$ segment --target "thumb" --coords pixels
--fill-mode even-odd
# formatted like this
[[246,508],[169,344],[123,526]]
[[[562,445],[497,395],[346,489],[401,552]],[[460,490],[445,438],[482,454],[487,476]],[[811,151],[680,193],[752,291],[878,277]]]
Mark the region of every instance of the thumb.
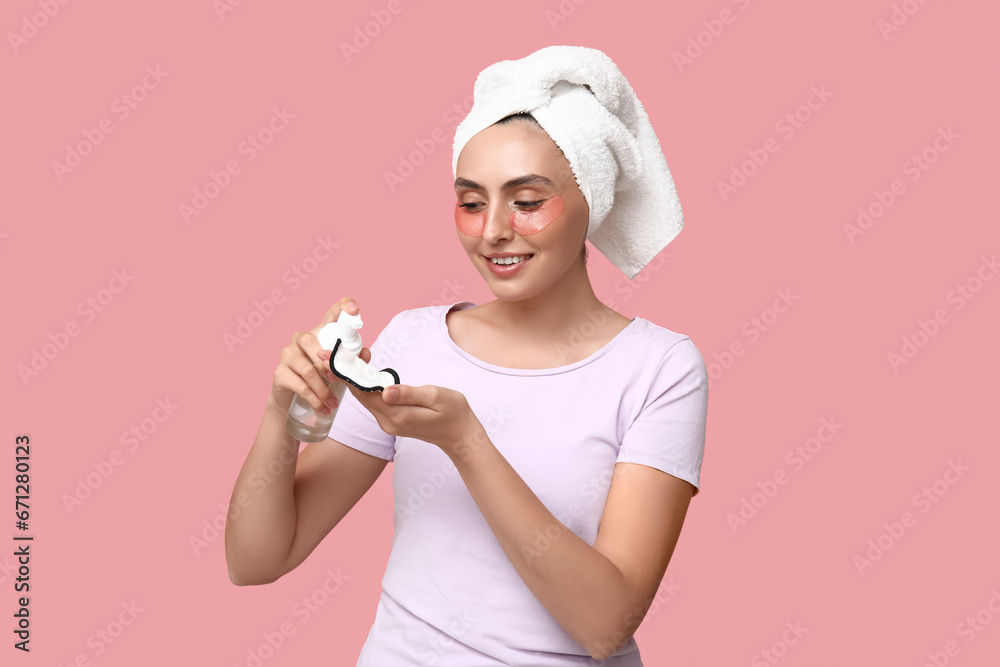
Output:
[[395,384],[387,387],[382,391],[383,400],[388,403],[398,404],[401,403],[406,403],[411,396],[412,392],[409,391],[409,388],[402,385]]

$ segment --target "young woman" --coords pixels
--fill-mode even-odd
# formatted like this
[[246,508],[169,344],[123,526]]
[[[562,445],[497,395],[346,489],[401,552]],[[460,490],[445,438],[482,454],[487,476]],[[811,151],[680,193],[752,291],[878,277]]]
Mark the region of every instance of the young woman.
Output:
[[[496,299],[482,305],[466,302],[405,310],[394,317],[361,359],[389,359],[404,383],[368,393],[349,386],[328,439],[303,449],[284,430],[284,419],[295,392],[319,410],[337,401],[319,376],[338,382],[313,331],[297,333],[281,356],[258,435],[237,480],[233,498],[244,492],[255,499],[226,527],[226,550],[231,580],[238,585],[271,583],[299,565],[364,495],[390,460],[394,462],[394,538],[375,620],[357,665],[587,665],[642,666],[633,636],[655,596],[677,542],[691,497],[698,492],[707,410],[707,376],[702,356],[689,338],[640,318],[626,319],[596,298],[587,271],[588,205],[564,153],[529,113],[507,116],[474,136],[461,148],[456,171],[456,231],[463,248]],[[282,472],[261,492],[250,493],[248,475],[278,460]],[[360,307],[347,296],[330,309],[320,326]]]

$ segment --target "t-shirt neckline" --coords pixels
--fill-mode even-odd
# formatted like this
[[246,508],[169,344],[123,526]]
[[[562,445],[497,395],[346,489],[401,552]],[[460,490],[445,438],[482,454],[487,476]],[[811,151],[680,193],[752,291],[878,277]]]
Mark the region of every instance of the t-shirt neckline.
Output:
[[636,329],[642,319],[637,316],[613,338],[601,348],[588,357],[568,365],[550,368],[528,369],[510,368],[491,364],[472,355],[455,343],[448,330],[446,320],[447,314],[453,310],[465,310],[479,305],[469,301],[461,301],[441,307],[439,318],[440,331],[448,347],[465,359],[475,365],[492,372],[509,375],[524,376],[530,376],[553,375],[572,371],[595,361],[609,352],[618,345]]

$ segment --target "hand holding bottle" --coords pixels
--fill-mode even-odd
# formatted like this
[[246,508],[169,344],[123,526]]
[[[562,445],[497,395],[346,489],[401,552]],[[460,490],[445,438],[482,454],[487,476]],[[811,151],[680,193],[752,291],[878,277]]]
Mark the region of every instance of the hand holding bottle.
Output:
[[[270,399],[275,408],[283,413],[289,413],[289,421],[286,425],[291,433],[301,440],[313,442],[325,439],[333,416],[346,390],[346,384],[332,373],[329,366],[330,352],[323,349],[317,337],[320,329],[329,323],[337,321],[342,312],[357,316],[359,309],[357,303],[350,297],[345,297],[329,309],[322,322],[312,330],[293,334],[291,343],[281,351],[281,361],[275,371]],[[366,362],[370,360],[371,354],[369,348],[362,348],[359,357]]]

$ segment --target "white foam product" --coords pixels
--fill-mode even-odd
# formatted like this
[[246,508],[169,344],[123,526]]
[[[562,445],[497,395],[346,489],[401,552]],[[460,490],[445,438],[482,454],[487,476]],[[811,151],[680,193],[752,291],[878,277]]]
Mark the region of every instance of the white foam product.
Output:
[[337,339],[345,340],[345,348],[358,355],[362,348],[362,342],[358,330],[363,327],[363,323],[359,315],[353,315],[341,311],[337,321],[331,322],[322,327],[317,335],[317,339],[323,349],[333,350]]
[[350,383],[359,389],[368,392],[382,390],[387,386],[400,383],[399,377],[395,370],[386,368],[379,371],[359,358],[362,347],[361,337],[358,331],[363,325],[360,316],[341,312],[337,321],[326,325],[316,334],[322,349],[332,350],[329,367],[336,376]]
[[364,362],[356,355],[349,351],[339,338],[335,345],[331,359],[331,370],[340,378],[349,382],[360,390],[368,392],[382,390],[387,386],[400,383],[399,377],[395,370],[388,368],[378,371],[372,366]]

